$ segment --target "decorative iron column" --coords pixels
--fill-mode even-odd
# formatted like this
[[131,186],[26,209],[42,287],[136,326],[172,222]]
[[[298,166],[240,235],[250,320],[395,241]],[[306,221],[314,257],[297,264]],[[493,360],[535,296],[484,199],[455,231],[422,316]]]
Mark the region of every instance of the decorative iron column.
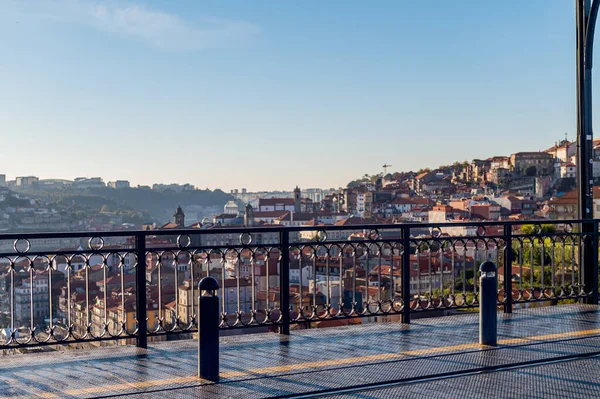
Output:
[[593,163],[592,98],[592,66],[594,33],[600,0],[581,0],[576,0],[577,53],[577,145],[578,218],[583,220],[582,227],[583,240],[579,258],[585,292],[591,294],[592,302],[597,303],[598,281],[598,272],[595,260],[598,256],[596,249],[597,234],[594,230],[594,224],[590,222],[593,218]]

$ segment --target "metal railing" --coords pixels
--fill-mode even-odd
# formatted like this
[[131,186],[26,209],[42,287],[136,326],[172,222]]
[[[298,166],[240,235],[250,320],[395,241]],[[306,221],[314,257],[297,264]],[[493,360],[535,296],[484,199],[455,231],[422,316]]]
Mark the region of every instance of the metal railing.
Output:
[[[461,223],[229,228],[214,226],[198,229],[106,232],[79,232],[0,235],[0,349],[121,340],[144,348],[149,341],[169,339],[197,331],[198,283],[203,276],[214,276],[220,284],[221,329],[258,327],[288,334],[291,328],[305,328],[360,322],[402,321],[407,323],[418,313],[443,314],[478,308],[478,266],[488,259],[498,265],[499,279],[498,304],[507,312],[518,306],[548,305],[581,300],[598,303],[598,220],[594,221],[593,233],[581,233],[581,220],[559,221],[471,222]],[[579,265],[580,251],[591,251],[592,264]]]

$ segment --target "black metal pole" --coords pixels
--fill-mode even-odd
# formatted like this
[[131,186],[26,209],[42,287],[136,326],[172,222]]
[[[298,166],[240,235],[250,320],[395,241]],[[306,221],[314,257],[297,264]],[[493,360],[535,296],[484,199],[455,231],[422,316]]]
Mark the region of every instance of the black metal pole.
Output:
[[[591,50],[596,15],[590,18],[592,10],[590,0],[576,0],[577,48],[577,134],[578,200],[578,218],[584,220],[581,226],[582,240],[582,247],[579,253],[579,262],[585,293],[591,294],[584,301],[593,303],[597,302],[597,270],[594,259],[598,254],[593,253],[594,225],[591,221],[593,217],[593,175],[592,158],[593,145],[592,116],[591,55],[591,51],[586,52],[586,46]],[[595,5],[595,10],[596,14],[598,5]],[[592,24],[588,28],[588,21]]]
[[504,228],[505,252],[504,261],[504,288],[505,294],[504,313],[512,313],[513,302],[512,293],[512,265],[513,261],[512,242],[512,225],[505,225]]
[[147,306],[146,287],[146,236],[138,232],[135,237],[137,262],[136,269],[136,316],[138,328],[136,347],[147,348],[147,317],[146,310]]
[[584,158],[584,152],[581,147],[585,145],[584,121],[585,117],[585,102],[583,97],[585,81],[584,65],[585,21],[584,0],[576,0],[576,64],[577,72],[576,76],[577,104],[577,163],[578,171],[577,175],[578,191],[578,218],[583,219],[586,214],[586,184],[584,178],[586,171],[585,165],[583,164]]
[[[404,306],[402,313],[402,323],[410,323],[411,298],[410,285],[410,229],[407,227],[402,227],[402,244],[403,248],[401,268],[402,282],[402,298]],[[391,294],[392,301],[394,298],[394,291]]]
[[578,219],[584,219],[589,218],[590,205],[588,202],[588,191],[589,180],[587,175],[586,154],[586,138],[587,122],[585,93],[586,89],[585,56],[585,35],[586,25],[585,4],[586,0],[576,0],[577,51],[576,54],[577,76],[577,159],[578,175],[577,173],[578,186],[578,198],[579,202],[578,211]]
[[280,234],[281,255],[280,268],[280,315],[281,319],[280,324],[280,333],[282,334],[289,335],[290,331],[290,306],[289,299],[290,283],[289,279],[290,263],[289,252],[290,254],[289,231],[283,229]]

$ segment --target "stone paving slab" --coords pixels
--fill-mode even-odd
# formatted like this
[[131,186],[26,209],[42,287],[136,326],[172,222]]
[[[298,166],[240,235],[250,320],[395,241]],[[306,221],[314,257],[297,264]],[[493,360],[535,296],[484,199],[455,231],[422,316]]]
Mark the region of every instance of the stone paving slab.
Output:
[[203,397],[213,394],[219,397],[266,397],[331,387],[333,380],[335,386],[354,385],[358,382],[377,381],[399,375],[424,375],[437,368],[467,369],[483,362],[551,357],[564,353],[600,350],[600,307],[588,305],[566,305],[562,306],[519,310],[512,314],[499,314],[499,335],[501,350],[490,351],[477,345],[478,329],[477,313],[417,320],[409,325],[394,323],[293,331],[289,337],[268,333],[230,336],[221,338],[221,381],[216,385],[197,379],[197,343],[192,340],[155,343],[146,350],[117,346],[86,350],[63,351],[5,356],[0,363],[0,397],[87,398],[126,396],[135,397],[159,397],[169,390],[169,397],[197,397],[200,391]]

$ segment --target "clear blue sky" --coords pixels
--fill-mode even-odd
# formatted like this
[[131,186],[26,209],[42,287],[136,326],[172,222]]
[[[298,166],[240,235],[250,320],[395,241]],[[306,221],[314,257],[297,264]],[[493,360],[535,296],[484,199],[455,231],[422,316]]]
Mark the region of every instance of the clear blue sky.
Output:
[[128,179],[134,184],[188,182],[204,188],[288,189],[292,187],[338,187],[361,175],[381,172],[384,161],[393,165],[393,170],[408,170],[520,151],[545,149],[565,135],[575,139],[575,45],[574,0],[428,0],[328,0],[279,1],[265,0],[162,0],[150,1],[70,0],[3,0],[0,4],[0,120],[2,143],[0,173],[71,179],[77,176],[103,176],[105,180]]

